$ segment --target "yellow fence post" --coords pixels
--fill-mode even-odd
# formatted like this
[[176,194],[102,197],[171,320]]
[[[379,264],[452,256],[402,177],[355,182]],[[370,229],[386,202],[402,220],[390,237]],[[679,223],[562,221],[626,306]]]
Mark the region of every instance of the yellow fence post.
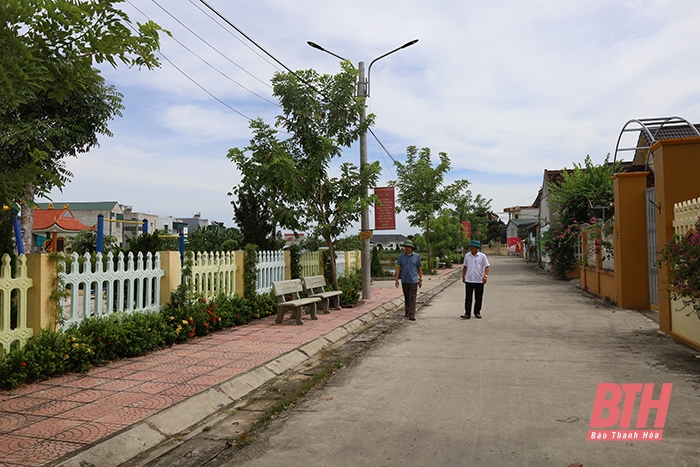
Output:
[[181,273],[180,254],[176,251],[161,251],[160,254],[161,267],[164,271],[164,275],[161,279],[160,300],[160,304],[164,305],[171,302],[171,295],[181,283]]

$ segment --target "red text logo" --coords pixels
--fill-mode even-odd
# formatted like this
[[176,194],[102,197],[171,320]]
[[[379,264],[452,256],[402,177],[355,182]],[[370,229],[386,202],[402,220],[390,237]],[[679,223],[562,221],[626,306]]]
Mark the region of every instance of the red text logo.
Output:
[[[595,441],[624,441],[628,440],[645,441],[658,441],[662,439],[672,388],[672,383],[664,383],[661,387],[660,394],[654,399],[654,383],[627,383],[623,384],[609,383],[599,383],[595,398],[588,435],[588,440]],[[653,429],[647,429],[651,409],[655,410]],[[635,428],[630,427],[637,407]]]

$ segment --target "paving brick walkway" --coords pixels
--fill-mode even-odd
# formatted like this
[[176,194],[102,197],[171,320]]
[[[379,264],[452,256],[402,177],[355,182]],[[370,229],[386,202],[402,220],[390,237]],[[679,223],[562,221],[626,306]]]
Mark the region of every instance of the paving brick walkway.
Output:
[[318,320],[305,319],[304,324],[298,327],[287,313],[282,325],[275,325],[273,315],[246,325],[229,329],[154,352],[141,357],[121,360],[96,368],[85,374],[69,374],[22,387],[14,391],[0,391],[0,467],[32,467],[44,465],[120,431],[186,399],[278,357],[311,341],[400,296],[400,290],[382,283],[372,289],[372,298],[356,308],[347,308],[320,315]]

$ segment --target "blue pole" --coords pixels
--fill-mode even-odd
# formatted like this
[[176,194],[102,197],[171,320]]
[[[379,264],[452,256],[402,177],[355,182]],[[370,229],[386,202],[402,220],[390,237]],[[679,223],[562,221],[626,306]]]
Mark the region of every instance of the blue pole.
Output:
[[148,233],[149,228],[149,224],[147,219],[143,219],[143,234]]
[[[182,231],[179,235],[179,247],[181,263],[181,268],[184,267],[184,257],[185,245],[184,234]],[[184,283],[184,276],[181,276],[181,283]]]
[[97,221],[97,245],[96,247],[97,253],[103,253],[104,226],[104,216],[99,213]]
[[18,255],[24,254],[24,249],[22,241],[22,235],[19,218],[16,211],[14,213],[14,227],[15,237]]
[[182,231],[179,235],[179,247],[181,263],[181,266],[184,266],[184,261],[185,243],[184,234]]

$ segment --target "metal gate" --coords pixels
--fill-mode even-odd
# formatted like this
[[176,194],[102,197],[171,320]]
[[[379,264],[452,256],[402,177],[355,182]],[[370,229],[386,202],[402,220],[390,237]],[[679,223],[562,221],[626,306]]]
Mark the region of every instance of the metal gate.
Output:
[[649,292],[650,304],[658,307],[659,301],[659,286],[658,281],[657,250],[656,221],[658,208],[655,201],[655,187],[646,188],[647,229],[647,245],[649,277]]

